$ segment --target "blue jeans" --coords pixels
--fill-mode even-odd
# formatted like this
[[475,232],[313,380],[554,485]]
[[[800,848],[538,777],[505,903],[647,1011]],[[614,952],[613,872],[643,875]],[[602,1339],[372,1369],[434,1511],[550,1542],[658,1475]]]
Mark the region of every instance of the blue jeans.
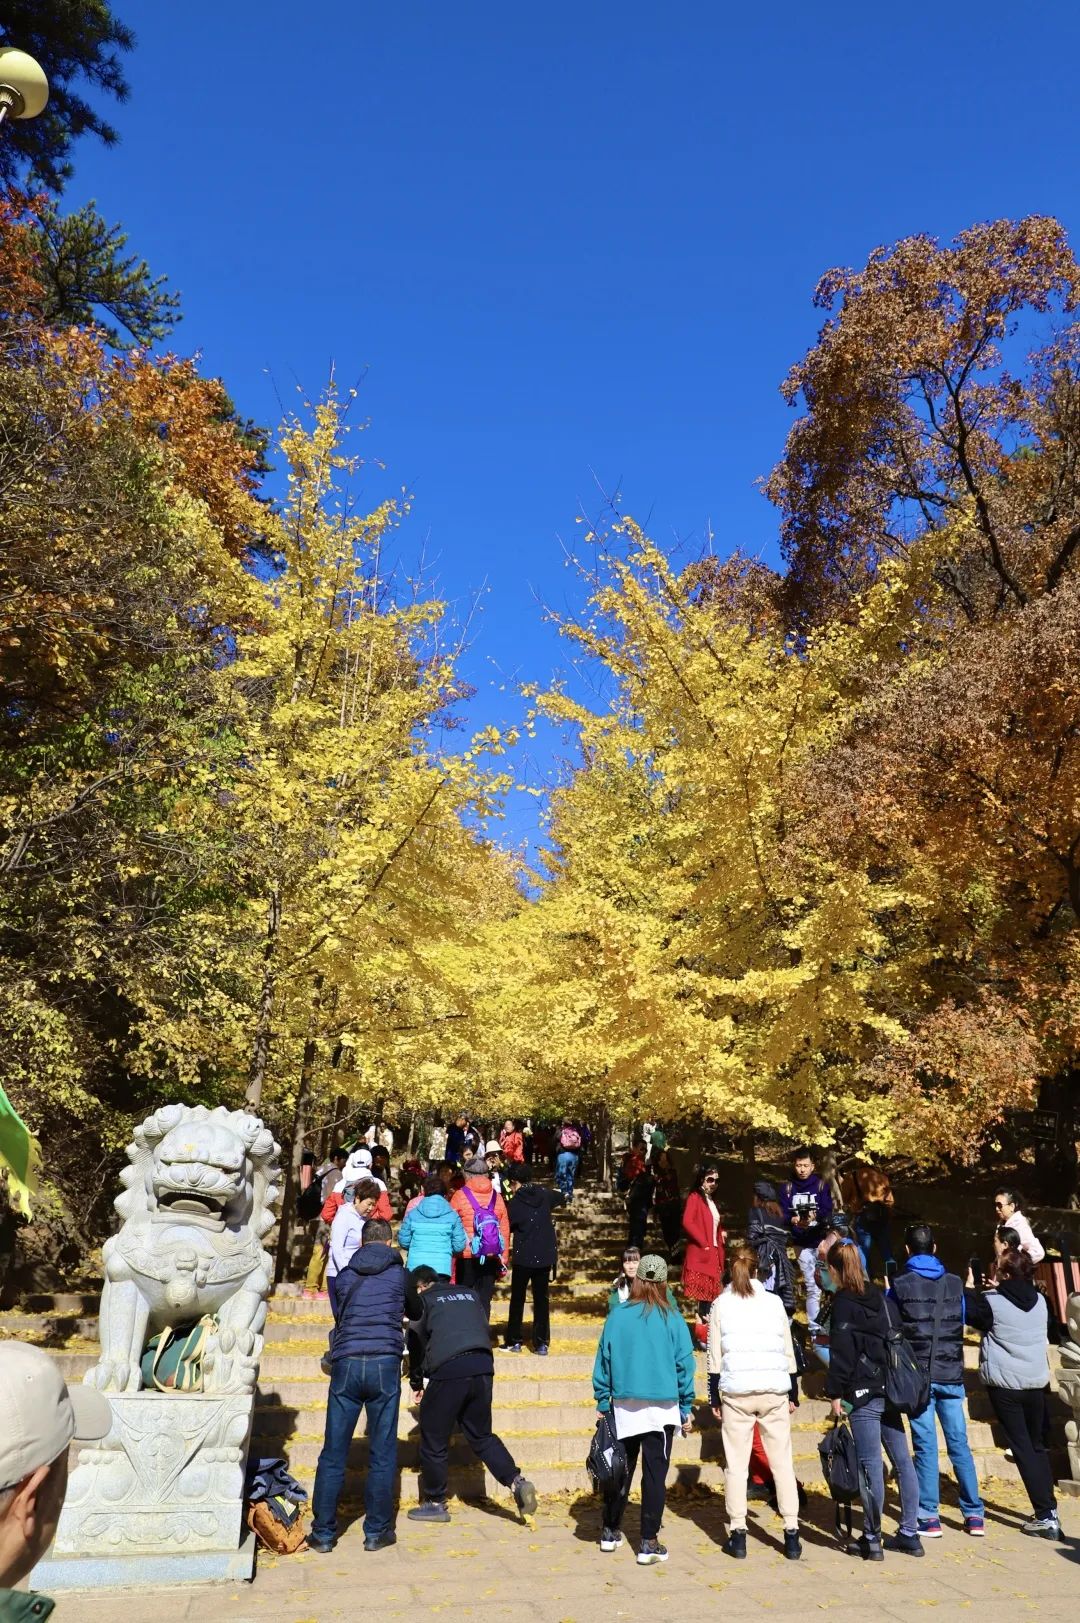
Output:
[[901,1508],[899,1531],[904,1534],[916,1534],[919,1509],[919,1485],[909,1451],[902,1416],[891,1412],[886,1415],[884,1398],[877,1397],[851,1412],[850,1419],[860,1470],[860,1497],[862,1502],[864,1535],[875,1542],[880,1541],[884,1497],[883,1446],[892,1464],[900,1492]]
[[872,1245],[876,1243],[882,1259],[883,1275],[887,1268],[888,1263],[895,1260],[891,1243],[889,1216],[869,1219],[860,1216],[855,1218],[855,1234],[868,1278],[872,1278],[870,1267],[870,1254]]
[[337,1509],[343,1486],[348,1452],[362,1407],[367,1409],[368,1466],[364,1486],[365,1517],[364,1538],[375,1539],[392,1530],[394,1519],[394,1489],[397,1461],[397,1428],[401,1389],[401,1358],[396,1356],[354,1356],[334,1361],[327,1404],[325,1434],[314,1483],[312,1537],[320,1543],[333,1543],[337,1535]]
[[557,1185],[568,1201],[572,1199],[578,1162],[578,1155],[573,1150],[559,1150],[556,1161],[555,1180]]
[[937,1519],[939,1511],[939,1478],[938,1441],[935,1419],[940,1422],[948,1453],[957,1481],[961,1510],[965,1517],[984,1515],[984,1509],[967,1435],[963,1383],[935,1383],[931,1387],[930,1401],[921,1412],[910,1417],[914,1463],[919,1485],[919,1516],[924,1519]]

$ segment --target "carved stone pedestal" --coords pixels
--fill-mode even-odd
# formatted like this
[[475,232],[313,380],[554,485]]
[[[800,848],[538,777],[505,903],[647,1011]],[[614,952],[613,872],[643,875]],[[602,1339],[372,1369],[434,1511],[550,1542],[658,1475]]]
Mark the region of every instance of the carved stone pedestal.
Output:
[[102,1443],[82,1448],[71,1476],[52,1556],[35,1570],[34,1585],[45,1590],[251,1578],[254,1551],[250,1540],[241,1553],[243,1488],[254,1403],[254,1394],[164,1394],[145,1392],[109,1395],[115,1423]]
[[[1080,1497],[1080,1366],[1066,1364],[1065,1359],[1071,1349],[1065,1348],[1062,1357],[1062,1365],[1057,1374],[1058,1393],[1070,1408],[1072,1417],[1065,1425],[1070,1476],[1059,1481],[1058,1490],[1063,1496]],[[1074,1295],[1069,1302],[1070,1309],[1076,1304],[1080,1304],[1080,1298]]]

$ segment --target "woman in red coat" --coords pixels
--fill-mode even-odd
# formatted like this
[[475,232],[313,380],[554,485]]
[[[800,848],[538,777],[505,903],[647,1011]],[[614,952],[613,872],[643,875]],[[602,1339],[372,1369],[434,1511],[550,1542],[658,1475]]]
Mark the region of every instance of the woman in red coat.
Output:
[[686,1297],[697,1304],[699,1319],[703,1322],[707,1320],[712,1301],[720,1294],[724,1264],[725,1237],[715,1196],[719,1177],[718,1167],[706,1163],[698,1169],[683,1212],[682,1229],[687,1242],[681,1277],[681,1288]]

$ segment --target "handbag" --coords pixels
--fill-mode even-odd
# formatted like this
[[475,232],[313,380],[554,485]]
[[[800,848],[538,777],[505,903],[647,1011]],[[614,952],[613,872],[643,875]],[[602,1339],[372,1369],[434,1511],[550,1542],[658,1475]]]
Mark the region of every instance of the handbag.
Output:
[[593,1489],[609,1497],[615,1497],[625,1492],[629,1481],[629,1469],[625,1446],[618,1438],[610,1410],[598,1419],[586,1460],[586,1469],[592,1483]]
[[301,1548],[306,1539],[307,1491],[288,1472],[285,1459],[262,1459],[249,1462],[245,1486],[246,1507],[245,1519],[261,1545],[276,1554],[290,1554]]
[[292,1520],[284,1521],[275,1513],[270,1500],[263,1500],[247,1506],[246,1523],[263,1547],[275,1554],[292,1554],[303,1547],[307,1537],[306,1506],[293,1507]]
[[840,1502],[851,1502],[860,1492],[860,1476],[855,1441],[847,1416],[835,1419],[831,1430],[824,1435],[818,1445],[823,1474],[833,1499]]

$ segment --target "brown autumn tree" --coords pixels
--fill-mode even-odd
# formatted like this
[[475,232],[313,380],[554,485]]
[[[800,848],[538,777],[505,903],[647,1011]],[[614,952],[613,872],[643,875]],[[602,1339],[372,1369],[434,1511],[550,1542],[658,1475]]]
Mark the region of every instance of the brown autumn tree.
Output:
[[[781,512],[790,612],[802,622],[823,618],[872,578],[885,560],[904,556],[914,541],[971,513],[975,543],[961,560],[943,559],[940,576],[959,612],[971,620],[1023,605],[1059,582],[1080,546],[1080,416],[1076,399],[1080,330],[1067,319],[1080,301],[1080,269],[1057,220],[1034,216],[973,226],[947,247],[922,234],[875,250],[862,270],[833,269],[819,282],[814,302],[830,314],[813,349],[789,372],[782,393],[805,408],[766,487]],[[1043,329],[1039,346],[1029,355],[1032,325]]]
[[[1045,1104],[1080,1106],[1080,751],[1080,387],[1080,328],[1070,317],[1080,293],[1080,269],[1056,221],[1030,219],[972,228],[946,249],[921,236],[875,252],[864,270],[831,272],[818,288],[818,303],[839,309],[784,387],[807,404],[768,487],[782,511],[788,619],[813,638],[828,635],[829,623],[859,616],[867,585],[891,568],[922,583],[887,652],[878,645],[856,677],[856,703],[793,785],[801,838],[925,903],[884,918],[892,951],[925,959],[916,1005],[895,1010],[911,1038],[878,1054],[874,1072],[923,1110],[932,1136],[934,1100],[967,1088],[972,1128],[990,1115],[992,1100],[1036,1072]],[[1075,1154],[1067,1131],[1050,1161],[1062,1194],[1075,1176]]]

